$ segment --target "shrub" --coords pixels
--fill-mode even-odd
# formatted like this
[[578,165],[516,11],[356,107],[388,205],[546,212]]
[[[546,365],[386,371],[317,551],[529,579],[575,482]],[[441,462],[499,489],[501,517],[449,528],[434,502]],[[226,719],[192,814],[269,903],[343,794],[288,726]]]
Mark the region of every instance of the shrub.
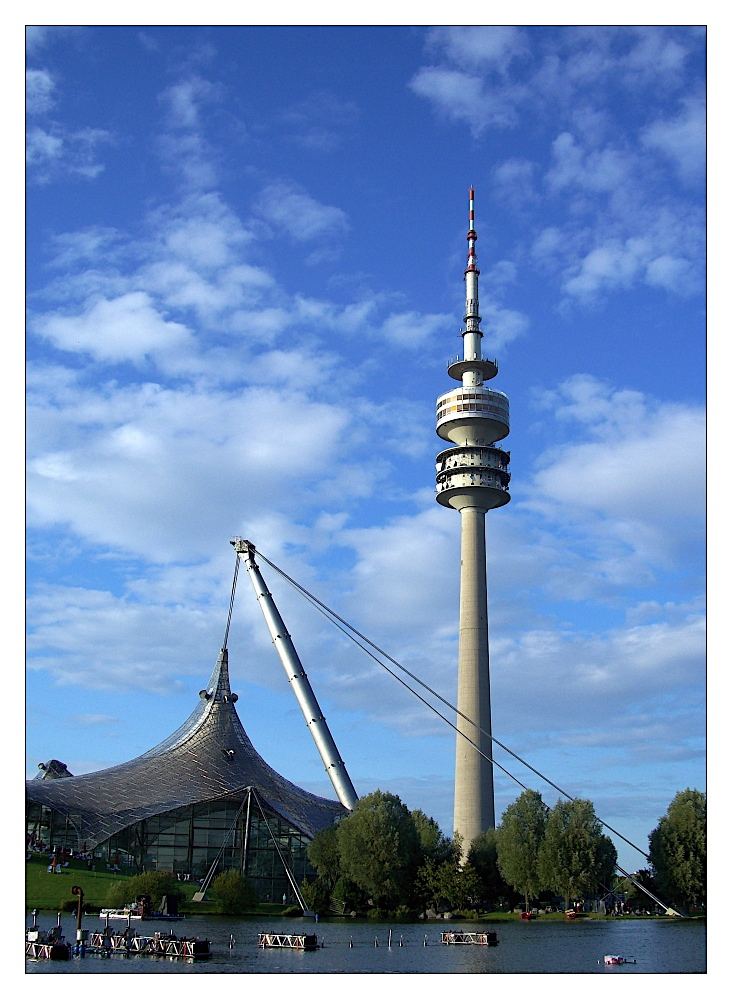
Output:
[[134,876],[112,883],[107,895],[107,901],[110,906],[123,906],[127,903],[132,902],[139,896],[145,894],[150,895],[153,911],[160,908],[163,896],[174,897],[179,901],[185,897],[172,873],[160,871],[151,871]]
[[225,912],[232,914],[240,914],[252,909],[258,904],[256,894],[251,886],[237,869],[229,869],[218,875],[214,880],[211,887],[211,894],[223,904]]
[[309,909],[319,913],[323,913],[327,912],[330,906],[330,893],[327,885],[322,879],[318,878],[311,880],[305,877],[300,887],[301,892],[304,900]]

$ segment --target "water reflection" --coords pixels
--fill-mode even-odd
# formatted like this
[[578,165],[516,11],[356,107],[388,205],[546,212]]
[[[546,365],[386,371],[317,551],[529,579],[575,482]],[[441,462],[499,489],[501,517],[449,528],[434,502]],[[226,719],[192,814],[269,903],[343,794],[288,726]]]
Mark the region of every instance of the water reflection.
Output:
[[[26,962],[26,972],[39,974],[92,973],[131,974],[146,973],[320,973],[472,974],[535,973],[595,973],[605,975],[630,975],[646,973],[701,973],[706,971],[706,925],[700,921],[633,920],[565,922],[458,923],[379,924],[362,922],[282,920],[191,917],[171,928],[179,935],[208,937],[214,954],[209,960],[192,962],[154,957],[113,955],[105,958],[91,955],[66,962]],[[316,933],[322,946],[315,952],[257,949],[257,933],[266,930]],[[441,945],[440,934],[445,929],[496,930],[499,941],[498,947]],[[612,967],[597,963],[608,953],[635,957],[638,964]],[[75,938],[75,918],[64,913],[62,923],[68,940]],[[49,928],[57,922],[54,914],[38,914],[39,927]],[[154,922],[140,928],[139,933],[150,934],[157,930],[171,930],[163,923]],[[104,926],[97,918],[85,918],[84,926],[92,931]],[[389,929],[392,933],[392,947],[388,947]],[[236,943],[230,948],[231,934]]]

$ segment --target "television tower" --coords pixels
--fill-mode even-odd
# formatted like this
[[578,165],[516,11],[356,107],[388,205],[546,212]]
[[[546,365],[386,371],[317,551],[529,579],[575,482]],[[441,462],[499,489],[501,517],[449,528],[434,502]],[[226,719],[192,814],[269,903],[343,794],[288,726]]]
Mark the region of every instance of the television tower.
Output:
[[475,247],[474,188],[469,193],[468,257],[465,272],[466,300],[463,337],[463,355],[449,362],[447,372],[460,386],[438,397],[436,407],[436,433],[454,446],[440,452],[436,459],[436,500],[441,504],[459,510],[461,518],[460,604],[457,708],[471,723],[459,715],[457,721],[454,811],[454,829],[462,836],[464,857],[476,835],[495,827],[493,766],[459,734],[463,733],[491,758],[491,717],[488,636],[485,522],[486,511],[510,502],[508,489],[510,453],[494,445],[509,434],[509,403],[505,393],[483,387],[485,382],[497,376],[497,362],[482,357],[478,283],[479,275]]

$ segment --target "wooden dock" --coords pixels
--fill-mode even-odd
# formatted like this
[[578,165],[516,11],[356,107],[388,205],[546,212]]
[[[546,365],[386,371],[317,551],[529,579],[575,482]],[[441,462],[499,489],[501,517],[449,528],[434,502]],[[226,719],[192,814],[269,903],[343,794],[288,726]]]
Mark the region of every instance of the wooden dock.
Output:
[[496,932],[490,931],[486,932],[468,931],[443,931],[441,935],[441,943],[449,945],[473,945],[494,946],[498,944],[498,940]]
[[316,934],[289,934],[266,932],[261,932],[258,936],[258,947],[263,948],[284,948],[308,951],[315,951],[318,947],[318,942]]

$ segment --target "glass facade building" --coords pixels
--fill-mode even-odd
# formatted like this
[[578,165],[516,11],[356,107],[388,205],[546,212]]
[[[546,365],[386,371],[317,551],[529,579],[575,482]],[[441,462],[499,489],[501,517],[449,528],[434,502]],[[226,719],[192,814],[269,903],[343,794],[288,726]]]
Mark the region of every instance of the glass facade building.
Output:
[[71,776],[60,762],[48,762],[37,778],[27,782],[27,833],[32,843],[84,853],[94,862],[128,871],[167,870],[195,881],[203,878],[220,853],[218,870],[234,868],[243,872],[253,885],[261,902],[278,902],[293,895],[282,859],[299,883],[309,872],[305,847],[314,834],[347,812],[341,804],[304,791],[275,772],[254,749],[239,719],[229,681],[226,649],[220,654],[207,688],[200,692],[200,702],[187,721],[163,743],[130,762],[87,775]]

